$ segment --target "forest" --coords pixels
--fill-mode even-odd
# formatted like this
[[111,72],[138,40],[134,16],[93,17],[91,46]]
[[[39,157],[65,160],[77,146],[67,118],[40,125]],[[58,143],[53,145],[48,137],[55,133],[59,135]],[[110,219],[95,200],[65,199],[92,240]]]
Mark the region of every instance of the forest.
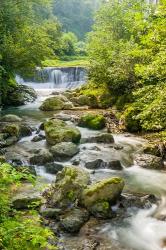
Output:
[[166,198],[166,48],[166,0],[40,0],[0,0],[0,197],[0,250],[45,250],[49,249],[82,250],[166,250]]

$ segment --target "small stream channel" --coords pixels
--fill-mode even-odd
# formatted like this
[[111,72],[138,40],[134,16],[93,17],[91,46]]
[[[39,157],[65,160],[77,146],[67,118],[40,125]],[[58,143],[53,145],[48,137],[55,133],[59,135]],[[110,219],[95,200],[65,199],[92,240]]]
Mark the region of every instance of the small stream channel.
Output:
[[[113,170],[99,169],[91,174],[92,182],[113,176],[120,176],[124,178],[126,184],[124,192],[135,193],[155,194],[162,197],[162,202],[159,206],[160,213],[165,213],[166,173],[158,171],[143,169],[133,163],[132,155],[141,149],[146,140],[127,134],[114,134],[115,143],[122,149],[117,150],[110,144],[84,143],[80,145],[80,153],[74,157],[80,159],[80,167],[84,167],[84,162],[88,160],[101,159],[105,161],[116,159],[120,160],[123,166],[123,170],[119,171]],[[162,240],[166,237],[166,223],[151,216],[157,208],[156,205],[145,210],[132,208],[128,212],[128,217],[117,223],[113,223],[110,221],[106,221],[96,226],[93,232],[106,243],[101,248],[95,248],[103,250],[107,249],[114,250],[161,250],[166,249],[162,244]],[[18,81],[34,87],[38,94],[38,99],[33,103],[17,108],[9,108],[2,111],[2,115],[7,114],[16,114],[23,118],[28,125],[38,128],[41,122],[55,114],[55,112],[41,112],[38,108],[42,101],[50,95],[53,90],[62,91],[69,88],[79,86],[85,82],[86,76],[84,70],[78,69],[74,69],[69,73],[70,69],[60,69],[47,68],[43,72],[39,72],[40,77],[44,77],[38,81],[35,78],[30,81],[17,77]],[[26,162],[31,153],[32,149],[39,149],[47,146],[45,140],[38,142],[31,141],[35,133],[32,136],[23,138],[16,144],[7,149],[7,157],[9,160],[11,156],[19,156],[22,160]],[[62,235],[65,250],[71,250],[78,249],[78,241],[84,237],[83,233],[76,236]],[[43,177],[45,183],[51,183],[56,177],[45,170],[44,166],[35,167],[39,176]],[[103,131],[93,131],[79,127],[83,138],[90,137]],[[64,162],[64,165],[71,165],[71,162]]]

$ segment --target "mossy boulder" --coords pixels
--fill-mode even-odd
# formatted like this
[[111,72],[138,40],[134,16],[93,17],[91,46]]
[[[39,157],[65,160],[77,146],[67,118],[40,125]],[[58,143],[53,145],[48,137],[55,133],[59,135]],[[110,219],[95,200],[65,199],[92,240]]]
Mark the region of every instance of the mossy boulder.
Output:
[[103,129],[105,127],[105,123],[106,123],[105,119],[103,115],[95,114],[87,114],[85,115],[84,115],[81,117],[78,125],[82,127],[86,127],[90,129],[97,130]]
[[0,121],[5,122],[21,122],[22,120],[19,116],[11,114],[10,114],[3,116],[0,120]]
[[44,196],[46,197],[47,203],[47,207],[51,207],[55,208],[66,209],[69,207],[74,206],[80,198],[82,192],[84,188],[86,188],[90,181],[90,176],[88,172],[78,167],[70,166],[66,167],[64,167],[64,169],[60,172],[58,172],[56,180],[56,182],[52,184],[51,188],[46,192],[45,192]]
[[75,106],[88,106],[92,108],[98,108],[98,102],[96,96],[90,94],[86,95],[80,94],[82,95],[77,96],[73,96],[70,100],[72,101]]
[[5,126],[4,127],[2,131],[4,133],[9,134],[7,135],[12,136],[19,137],[20,133],[20,129],[19,125],[15,124],[11,123],[13,124],[8,124]]
[[58,143],[64,142],[68,142],[79,143],[79,142],[81,138],[81,134],[79,130],[75,127],[67,124],[63,121],[56,119],[52,119],[46,122],[45,121],[44,128],[47,142],[51,145],[54,145]]
[[67,98],[60,95],[52,97],[51,97],[45,100],[41,106],[40,107],[41,110],[46,111],[54,111],[59,110],[72,109],[73,107],[72,103],[67,100]]
[[91,210],[92,207],[100,202],[107,202],[110,204],[114,204],[118,199],[124,187],[124,181],[123,179],[118,177],[113,177],[115,178],[110,178],[103,180],[91,185],[84,190],[82,194],[82,204],[86,207]]
[[63,143],[59,143],[52,147],[51,148],[50,150],[56,160],[64,160],[69,159],[75,155],[79,152],[79,149],[77,145],[71,142],[61,142]]

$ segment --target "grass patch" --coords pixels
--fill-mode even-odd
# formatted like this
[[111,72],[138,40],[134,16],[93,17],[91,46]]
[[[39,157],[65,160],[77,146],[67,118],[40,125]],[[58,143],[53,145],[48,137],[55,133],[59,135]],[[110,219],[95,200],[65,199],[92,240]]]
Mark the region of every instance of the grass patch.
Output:
[[43,66],[46,67],[74,67],[78,66],[83,67],[87,67],[89,66],[89,62],[87,57],[66,57],[64,58],[60,59],[62,60],[56,59],[48,59],[43,62]]

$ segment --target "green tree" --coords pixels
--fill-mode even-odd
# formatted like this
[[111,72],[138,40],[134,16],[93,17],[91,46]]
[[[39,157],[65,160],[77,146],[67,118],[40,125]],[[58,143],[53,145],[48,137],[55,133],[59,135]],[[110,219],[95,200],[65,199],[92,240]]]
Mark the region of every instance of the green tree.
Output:
[[54,13],[58,18],[59,19],[63,26],[63,31],[66,32],[71,32],[75,33],[77,37],[81,40],[85,38],[86,33],[91,31],[91,27],[93,23],[93,18],[94,12],[98,9],[100,4],[103,0],[54,0]]
[[15,74],[28,73],[35,69],[36,66],[40,66],[42,61],[48,57],[54,54],[54,50],[56,50],[59,45],[59,41],[58,39],[60,32],[60,28],[57,20],[52,18],[50,10],[51,6],[51,2],[48,0],[31,0],[27,2],[26,0],[19,1],[15,0],[1,0],[0,3],[0,70],[0,88],[2,97],[5,98],[5,92],[7,89],[7,85],[14,84],[14,81],[13,81]]

